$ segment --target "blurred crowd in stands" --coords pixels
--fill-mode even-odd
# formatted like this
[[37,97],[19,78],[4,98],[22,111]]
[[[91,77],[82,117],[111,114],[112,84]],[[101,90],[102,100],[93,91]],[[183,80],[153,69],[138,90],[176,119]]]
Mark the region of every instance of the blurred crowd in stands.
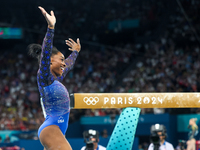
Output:
[[[193,16],[191,23],[197,30],[193,31],[190,25],[182,13],[178,5],[175,12],[169,16],[169,21],[162,33],[157,35],[157,39],[142,43],[133,43],[122,41],[122,43],[116,43],[115,46],[109,47],[104,45],[98,46],[94,46],[83,44],[82,49],[79,55],[73,70],[72,69],[62,83],[67,87],[69,93],[106,93],[151,92],[196,92],[200,90],[200,82],[199,73],[200,63],[199,58],[200,48],[198,44],[198,38],[194,33],[195,31],[198,36],[199,26],[199,11],[200,4],[197,0],[189,1],[182,0],[182,4],[189,17]],[[152,0],[147,0],[142,2],[127,0],[120,0],[98,1],[88,0],[86,4],[83,0],[73,0],[62,6],[55,4],[54,7],[47,7],[47,9],[56,9],[55,12],[57,18],[56,34],[66,37],[80,37],[80,39],[98,42],[99,34],[108,32],[107,28],[108,22],[117,19],[121,20],[139,18],[141,26],[146,27],[151,20],[158,20],[157,27],[162,19],[160,17],[164,11],[162,9],[165,5],[165,1],[161,2]],[[27,55],[26,50],[23,52],[12,52],[8,51],[1,53],[0,59],[0,130],[33,130],[38,128],[44,120],[43,114],[40,104],[40,98],[37,85],[36,78],[38,67],[38,63]],[[46,26],[43,18],[39,11],[34,14],[37,9],[27,5],[28,13],[22,13],[24,17],[23,22],[18,22],[12,16],[11,20],[6,20],[7,24],[11,24],[14,19],[14,24],[25,29],[32,29],[28,36],[27,41],[29,45],[31,41],[41,43],[45,34],[37,34],[46,32]],[[120,115],[121,109],[76,110],[72,108],[69,122],[71,123],[77,120],[82,116],[89,116]],[[162,109],[157,108],[153,109],[142,109],[141,114],[150,113],[158,114],[167,112],[170,113],[186,113],[178,109]],[[194,108],[187,109],[187,113],[200,113],[200,109]],[[60,49],[66,56],[70,54],[66,45],[65,47]],[[59,39],[55,37],[55,46],[62,44]],[[152,26],[152,28],[149,27],[143,36],[147,36],[148,31],[156,27]],[[37,1],[34,6],[42,5],[42,1]],[[82,7],[77,7],[81,3],[85,3]],[[120,31],[117,28],[115,32]]]

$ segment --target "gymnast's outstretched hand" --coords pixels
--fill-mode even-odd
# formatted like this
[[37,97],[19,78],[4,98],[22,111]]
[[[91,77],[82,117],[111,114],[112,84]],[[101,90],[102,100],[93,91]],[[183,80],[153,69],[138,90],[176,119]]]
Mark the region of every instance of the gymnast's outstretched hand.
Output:
[[74,42],[70,37],[69,40],[65,40],[67,45],[71,48],[68,49],[71,51],[75,51],[75,50],[79,52],[81,49],[80,41],[78,37],[77,42]]
[[40,6],[38,8],[40,9],[46,20],[48,24],[48,28],[53,29],[54,29],[55,24],[56,22],[56,18],[53,11],[49,12],[51,13],[49,15],[44,8]]

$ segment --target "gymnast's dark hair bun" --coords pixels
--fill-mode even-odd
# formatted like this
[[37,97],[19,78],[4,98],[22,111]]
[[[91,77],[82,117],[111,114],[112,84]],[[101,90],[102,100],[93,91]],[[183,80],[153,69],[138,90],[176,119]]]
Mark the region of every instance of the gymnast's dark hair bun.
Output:
[[39,59],[40,59],[40,57],[42,50],[42,46],[39,44],[30,44],[30,46],[29,44],[27,48],[28,50],[28,54],[33,57]]

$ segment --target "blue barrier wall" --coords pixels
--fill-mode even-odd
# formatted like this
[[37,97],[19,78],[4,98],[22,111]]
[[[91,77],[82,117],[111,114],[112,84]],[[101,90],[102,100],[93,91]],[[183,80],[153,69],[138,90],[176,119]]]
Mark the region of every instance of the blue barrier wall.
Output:
[[[140,115],[136,132],[136,137],[139,137],[135,139],[136,143],[137,144],[134,143],[135,148],[133,149],[137,149],[138,141],[139,143],[139,138],[142,136],[149,136],[150,134],[150,129],[151,125],[157,123],[165,125],[167,129],[168,137],[167,141],[171,142],[172,143],[174,147],[178,144],[178,139],[187,140],[188,138],[187,136],[189,131],[187,127],[190,118],[198,118],[198,120],[200,120],[200,116],[195,114],[185,115],[179,115],[175,116],[167,114],[157,115],[151,114],[148,114],[144,115]],[[80,122],[76,122],[72,124],[69,125],[66,135],[67,138],[74,147],[76,148],[80,147],[84,145],[83,138],[82,139],[83,135],[82,136],[83,131],[90,129],[94,129],[99,131],[100,133],[106,128],[110,136],[115,126],[115,124],[119,116],[117,116],[113,119],[112,119],[108,116],[100,116],[98,117],[85,117],[81,118]],[[11,137],[11,142],[20,140],[18,139],[20,138],[16,135],[22,132],[20,131],[0,131],[0,136],[4,139],[6,135],[12,136]],[[107,145],[108,139],[103,139],[100,143],[102,142],[102,145]],[[24,146],[26,146],[26,140],[23,141],[19,141],[21,142],[17,144],[20,144]],[[42,147],[39,141],[34,141],[36,145],[39,143],[38,150],[40,146]],[[200,127],[200,121],[197,121],[198,126]],[[200,139],[200,133],[197,137],[197,139]],[[27,144],[27,147],[31,145]],[[79,144],[74,144],[78,142]],[[10,135],[15,135],[13,136]]]
[[[18,134],[22,132],[22,131],[6,130],[2,130],[4,131],[0,131],[0,135],[2,139],[3,142],[5,138],[8,134],[8,136],[15,134]],[[14,136],[12,136],[10,140],[11,140],[11,142],[19,141],[18,140],[18,138]]]
[[44,148],[41,144],[39,140],[19,140],[19,145],[17,145],[26,149],[24,150],[43,150]]
[[[187,128],[189,124],[189,120],[192,118],[197,118],[197,122],[196,122],[199,128],[200,128],[200,120],[199,122],[200,118],[200,115],[196,114],[186,114],[182,115],[178,115],[177,118],[177,130],[179,134],[178,133],[178,138],[181,139],[186,140],[188,139],[188,135],[189,129]],[[200,138],[200,134],[199,132],[196,138],[198,141]]]
[[[17,142],[15,142],[11,144],[6,144],[2,143],[1,142],[0,147],[8,145],[6,146],[16,146],[16,145],[22,148],[22,147],[26,149],[27,150],[42,150],[44,149],[39,140],[20,140]],[[70,144],[73,150],[80,150],[84,145],[85,147],[85,144],[83,138],[72,138],[68,139],[68,141]],[[100,138],[100,140],[99,144],[105,147],[106,147],[109,140],[109,138],[104,139]],[[139,142],[138,138],[135,138],[132,150],[137,150],[138,146],[138,140]]]
[[[167,140],[175,146],[178,144],[177,136],[177,116],[175,116],[167,114],[153,115],[155,114],[147,114],[143,115],[140,115],[136,132],[136,136],[138,137],[143,136],[150,136],[150,128],[152,125],[157,123],[165,125],[167,130],[168,136]],[[82,117],[81,120],[82,129],[84,130],[93,129],[97,130],[101,132],[103,129],[107,129],[108,131],[108,133],[110,136],[114,128],[115,124],[119,117],[120,116],[116,116],[115,119],[112,120],[109,116],[99,116],[97,117]]]
[[200,119],[200,115],[194,114],[186,114],[184,115],[178,115],[177,118],[177,131],[180,132],[187,132],[190,130],[186,127],[189,125],[189,120],[192,118],[197,118],[197,124],[198,124]]
[[69,125],[66,133],[66,138],[82,138],[83,136],[82,132],[83,134],[83,129],[79,121],[76,122]]

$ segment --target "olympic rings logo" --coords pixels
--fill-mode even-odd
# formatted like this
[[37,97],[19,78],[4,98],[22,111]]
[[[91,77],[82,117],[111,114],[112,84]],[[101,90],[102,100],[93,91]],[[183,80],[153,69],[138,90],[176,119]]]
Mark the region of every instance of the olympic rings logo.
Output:
[[99,102],[99,98],[98,97],[94,97],[93,99],[93,97],[89,97],[88,99],[88,97],[84,97],[83,101],[88,105],[92,105],[90,104],[95,105],[97,105],[95,104]]

